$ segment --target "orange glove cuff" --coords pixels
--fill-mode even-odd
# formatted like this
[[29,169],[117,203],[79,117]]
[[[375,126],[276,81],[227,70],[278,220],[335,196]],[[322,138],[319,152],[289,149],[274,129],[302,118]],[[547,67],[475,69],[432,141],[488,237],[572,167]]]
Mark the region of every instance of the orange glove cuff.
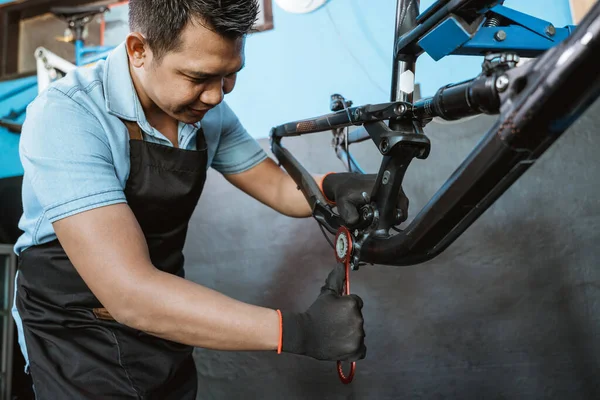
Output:
[[334,172],[330,172],[324,175],[323,175],[319,182],[319,187],[323,195],[328,203],[332,205],[335,205],[335,202],[328,198],[327,197],[325,194],[323,187],[323,182],[326,176],[336,173]]
[[279,318],[279,341],[278,346],[277,353],[280,354],[282,353],[282,349],[283,331],[283,320],[281,311],[279,309],[275,311],[277,311]]

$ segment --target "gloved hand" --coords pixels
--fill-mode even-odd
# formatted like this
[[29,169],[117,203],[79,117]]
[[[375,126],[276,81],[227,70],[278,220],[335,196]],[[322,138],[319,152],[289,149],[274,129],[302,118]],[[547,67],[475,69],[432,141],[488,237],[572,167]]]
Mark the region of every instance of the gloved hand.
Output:
[[363,306],[362,299],[356,295],[342,295],[345,277],[345,269],[341,263],[331,271],[316,301],[303,313],[281,311],[283,328],[282,337],[282,352],[304,355],[320,360],[333,361],[355,361],[366,357],[366,347],[364,343],[365,333],[363,327],[364,322],[361,310]]
[[[327,200],[336,205],[339,213],[342,218],[347,224],[351,226],[359,222],[359,209],[370,201],[369,197],[371,194],[377,178],[377,174],[362,174],[345,172],[343,173],[332,173],[325,175],[321,183],[321,188]],[[401,218],[399,222],[403,222],[407,219],[408,213],[409,201],[402,189],[398,195],[397,208],[401,213]],[[366,198],[362,195],[366,192]]]

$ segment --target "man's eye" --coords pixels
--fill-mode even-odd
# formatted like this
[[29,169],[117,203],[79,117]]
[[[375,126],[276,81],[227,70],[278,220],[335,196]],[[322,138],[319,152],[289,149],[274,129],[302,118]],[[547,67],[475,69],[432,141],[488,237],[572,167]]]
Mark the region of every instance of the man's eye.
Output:
[[201,84],[206,83],[207,79],[208,78],[189,78],[189,80],[193,83],[197,84]]

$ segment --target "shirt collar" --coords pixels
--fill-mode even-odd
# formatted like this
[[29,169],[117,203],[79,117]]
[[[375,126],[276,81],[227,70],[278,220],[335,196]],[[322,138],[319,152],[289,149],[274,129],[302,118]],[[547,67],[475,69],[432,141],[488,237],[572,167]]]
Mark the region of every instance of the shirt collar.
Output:
[[152,132],[152,128],[146,119],[145,115],[131,77],[129,67],[129,61],[126,49],[125,41],[115,48],[107,58],[104,73],[104,91],[106,108],[108,112],[120,118],[131,121],[137,121],[141,128],[148,132]]
[[137,97],[129,71],[129,63],[125,47],[125,43],[120,43],[107,58],[105,65],[103,81],[106,109],[111,113],[121,118],[134,121],[138,119],[137,108],[135,102]]

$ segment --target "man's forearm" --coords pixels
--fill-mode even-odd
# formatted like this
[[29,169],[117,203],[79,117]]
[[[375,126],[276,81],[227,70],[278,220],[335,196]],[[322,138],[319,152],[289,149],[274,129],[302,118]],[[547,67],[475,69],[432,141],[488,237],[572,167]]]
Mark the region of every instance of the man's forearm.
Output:
[[243,303],[184,279],[158,270],[152,263],[144,235],[129,207],[125,204],[117,204],[87,211],[68,217],[54,223],[55,231],[70,260],[86,284],[106,309],[118,322],[163,338],[195,346],[217,349],[260,350],[271,350],[277,348],[279,336],[279,319],[276,311]]
[[131,327],[168,340],[208,349],[244,351],[276,350],[279,343],[279,317],[276,311],[240,302],[215,291],[178,277],[157,270],[137,285],[128,298],[128,303],[119,316],[120,322]]

